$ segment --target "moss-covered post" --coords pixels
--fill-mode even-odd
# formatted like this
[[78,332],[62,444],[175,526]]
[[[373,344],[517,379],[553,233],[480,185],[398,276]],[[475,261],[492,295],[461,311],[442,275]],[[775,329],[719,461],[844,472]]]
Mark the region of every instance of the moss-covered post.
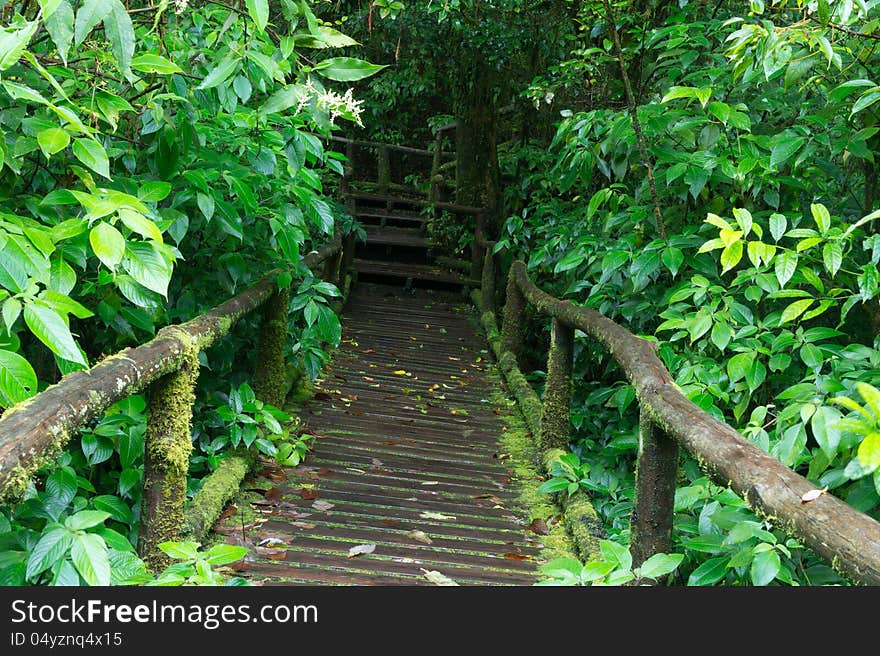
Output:
[[567,450],[569,442],[571,388],[574,330],[554,317],[552,324],[550,352],[549,352],[541,421],[540,447],[543,454],[554,448]]
[[502,352],[509,351],[513,353],[519,362],[522,356],[525,330],[525,307],[526,301],[517,283],[513,267],[510,267],[506,288],[506,298],[503,311],[502,332]]
[[323,264],[322,279],[335,285],[340,286],[340,277],[343,254],[341,249],[326,259]]
[[148,392],[148,416],[145,440],[144,463],[144,477],[138,546],[138,553],[152,571],[162,570],[171,561],[157,546],[163,542],[180,540],[184,530],[188,467],[192,448],[191,437],[192,406],[195,401],[195,384],[199,374],[198,347],[189,336],[181,331],[180,337],[186,346],[185,357],[178,371],[165,375],[150,386]]
[[483,254],[483,246],[480,244],[485,240],[484,225],[484,219],[482,213],[476,215],[476,223],[471,250],[471,280],[476,281],[480,281],[482,276]]
[[430,192],[430,202],[435,203],[439,201],[439,184],[442,179],[440,171],[442,153],[441,149],[442,145],[442,130],[438,129],[436,133],[435,138],[430,179],[431,183]]
[[377,153],[378,188],[380,193],[384,194],[388,192],[391,182],[391,171],[390,150],[387,146],[383,145],[378,148]]
[[637,567],[656,553],[669,553],[671,546],[671,532],[673,519],[674,497],[679,455],[678,445],[642,411],[640,415],[639,445],[636,476],[636,498],[631,520],[630,550],[633,557],[633,567]]
[[288,328],[288,315],[290,303],[290,287],[281,289],[267,301],[263,308],[261,326],[258,340],[257,357],[253,379],[253,388],[256,396],[264,402],[279,407],[283,405],[288,389],[288,380],[285,356]]
[[340,268],[340,282],[344,285],[346,276],[353,266],[353,261],[355,253],[356,243],[356,235],[352,233],[345,236],[343,240],[342,257]]
[[495,263],[493,250],[491,246],[486,246],[482,270],[481,290],[482,312],[495,312]]

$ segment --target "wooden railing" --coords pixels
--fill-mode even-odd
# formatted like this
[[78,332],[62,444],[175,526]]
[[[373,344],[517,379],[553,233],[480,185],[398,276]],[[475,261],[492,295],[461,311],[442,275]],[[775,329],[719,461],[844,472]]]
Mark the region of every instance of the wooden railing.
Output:
[[[655,346],[593,310],[547,295],[532,282],[523,261],[513,261],[507,278],[501,335],[501,353],[511,353],[516,360],[522,356],[527,304],[551,321],[551,341],[538,439],[539,451],[568,447],[569,438],[574,330],[582,331],[604,346],[633,386],[640,406],[640,438],[636,468],[636,498],[631,521],[631,549],[635,568],[653,554],[670,551],[675,489],[680,447],[693,456],[714,480],[740,493],[753,510],[800,541],[854,582],[880,586],[880,523],[829,493],[805,503],[805,495],[817,487],[741,436],[735,429],[711,416],[684,396],[656,353]],[[481,303],[485,311],[494,311],[496,267],[492,243],[478,233],[474,241],[483,249]]]
[[[149,565],[158,565],[165,559],[156,546],[163,541],[180,539],[186,523],[186,483],[191,447],[190,424],[199,367],[197,354],[228,333],[237,320],[263,307],[253,386],[257,396],[267,403],[280,406],[286,396],[284,351],[290,296],[289,286],[279,290],[276,280],[282,270],[273,271],[253,286],[210,311],[184,323],[163,327],[151,341],[108,357],[87,370],[71,373],[53,386],[6,411],[0,419],[0,497],[10,501],[21,494],[36,469],[56,455],[74,434],[117,401],[146,389],[149,400],[144,460],[144,481],[138,551]],[[323,278],[337,284],[346,273],[353,240],[338,238],[303,258],[302,263],[310,269],[324,263]]]

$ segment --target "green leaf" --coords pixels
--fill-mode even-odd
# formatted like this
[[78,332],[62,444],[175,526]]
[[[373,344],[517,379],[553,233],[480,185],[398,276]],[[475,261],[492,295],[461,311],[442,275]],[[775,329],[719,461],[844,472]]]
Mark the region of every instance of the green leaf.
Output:
[[783,310],[779,322],[779,326],[799,318],[798,317],[802,314],[814,303],[814,299],[802,299],[792,303]]
[[56,527],[44,533],[32,550],[28,559],[26,574],[27,579],[33,581],[39,574],[55,565],[55,563],[66,555],[73,543],[73,536],[66,528],[55,525]]
[[207,551],[204,556],[205,560],[213,566],[217,566],[229,564],[240,560],[249,552],[248,548],[241,546],[236,546],[225,544],[218,544]]
[[870,470],[880,468],[880,433],[874,432],[866,436],[859,446],[858,451],[858,458],[862,465]]
[[308,92],[303,85],[293,84],[282,88],[272,94],[260,109],[261,114],[266,115],[274,113],[281,113],[308,97]]
[[48,17],[43,20],[47,31],[52,39],[64,64],[67,65],[67,56],[74,37],[74,12],[71,3],[67,0],[62,0],[55,11]]
[[0,405],[8,407],[25,400],[36,393],[38,383],[36,375],[30,363],[23,357],[17,353],[11,351],[0,349]]
[[556,477],[548,480],[539,487],[537,491],[541,494],[547,494],[559,492],[568,488],[569,480],[565,478]]
[[726,322],[720,321],[714,324],[710,337],[711,342],[721,351],[723,352],[733,337],[733,332],[729,325]]
[[381,65],[375,65],[363,60],[347,57],[336,57],[319,62],[314,68],[315,71],[327,78],[338,81],[356,81],[371,76],[387,66]]
[[100,525],[111,516],[109,512],[93,510],[83,510],[65,519],[65,526],[72,531],[80,531]]
[[778,242],[781,237],[785,234],[787,226],[787,220],[785,216],[781,214],[775,213],[769,217],[769,226],[771,234],[774,240]]
[[125,7],[120,0],[111,0],[111,11],[103,20],[105,35],[111,44],[111,49],[121,71],[127,75],[131,72],[130,66],[135,49],[135,35],[132,21]]
[[42,16],[44,20],[48,18],[56,11],[58,7],[61,3],[61,0],[39,0]]
[[837,409],[827,406],[819,406],[814,413],[811,419],[811,426],[813,435],[823,452],[830,462],[836,454],[840,441],[840,430],[837,425],[842,417],[841,413]]
[[249,14],[260,32],[264,31],[267,25],[269,16],[269,9],[268,0],[246,0],[246,6]]
[[61,358],[87,367],[88,363],[80,350],[77,346],[63,317],[53,309],[38,301],[34,301],[26,304],[24,308],[24,316],[27,326],[35,336]]
[[820,233],[824,235],[827,233],[831,225],[831,219],[828,209],[822,204],[811,204],[811,213],[816,223]]
[[750,569],[750,578],[754,586],[766,586],[775,579],[780,570],[781,566],[779,555],[775,549],[771,549],[758,552],[753,558]]
[[832,241],[826,243],[823,247],[823,264],[826,270],[832,277],[836,275],[842,265],[843,255],[842,248],[839,241]]
[[83,4],[77,12],[75,24],[75,44],[80,45],[96,25],[102,21],[108,16],[113,9],[112,0],[84,0]]
[[87,584],[94,586],[108,586],[111,582],[111,574],[108,553],[104,540],[98,535],[86,533],[77,536],[71,549],[71,558],[75,567]]
[[93,139],[78,138],[74,141],[73,152],[76,158],[92,170],[106,178],[111,179],[109,169],[109,160],[105,149],[100,143]]
[[863,93],[853,106],[849,115],[852,116],[866,109],[875,103],[880,99],[880,87],[875,87]]
[[661,103],[665,103],[671,100],[683,98],[696,98],[697,96],[698,89],[693,87],[677,86],[672,86],[669,90],[662,98]]
[[664,249],[661,255],[661,259],[674,278],[677,274],[684,259],[684,253],[679,249],[671,246]]
[[806,140],[802,137],[797,136],[795,137],[785,137],[779,140],[773,148],[771,152],[770,163],[771,167],[777,168],[793,156],[803,145]]
[[122,260],[125,253],[126,243],[125,238],[117,229],[107,222],[100,222],[90,231],[89,238],[90,243],[95,254],[108,268],[115,271],[116,267]]
[[720,261],[723,267],[722,273],[726,272],[733,268],[738,264],[742,257],[743,251],[743,242],[739,239],[725,247],[720,256]]
[[164,75],[183,72],[181,68],[173,62],[162,56],[154,54],[145,54],[132,59],[130,63],[130,67],[135,70],[146,73],[154,73]]
[[19,17],[11,26],[0,28],[0,73],[16,64],[22,55],[39,25],[39,21],[26,22]]
[[127,525],[132,522],[132,512],[130,507],[123,501],[117,497],[112,495],[100,495],[95,497],[91,501],[92,505],[98,510],[108,514],[110,518]]
[[670,573],[679,567],[684,558],[684,554],[668,554],[658,553],[647,559],[639,568],[639,575],[644,578],[657,578]]
[[798,254],[790,251],[783,251],[775,258],[775,273],[780,286],[784,287],[787,282],[791,279],[797,269],[798,259]]
[[199,543],[190,541],[185,542],[163,542],[158,545],[159,549],[172,558],[178,560],[195,560],[198,556],[198,551]]
[[70,135],[66,130],[59,128],[48,128],[37,133],[37,140],[40,147],[47,159],[52,155],[57,153],[66,148],[70,141]]
[[704,586],[713,585],[724,578],[728,570],[728,557],[723,556],[706,560],[690,574],[688,581],[688,586]]
[[755,354],[750,352],[736,354],[728,360],[726,367],[730,382],[734,383],[744,378],[749,371],[755,358]]
[[630,570],[632,566],[632,557],[628,548],[613,541],[609,540],[600,540],[600,550],[605,560],[619,565],[622,570]]
[[138,212],[123,207],[117,214],[124,225],[134,232],[148,239],[152,239],[160,243],[163,242],[162,234],[158,227],[154,222]]
[[205,77],[198,88],[204,90],[213,88],[220,85],[230,77],[238,68],[240,64],[240,58],[231,56],[227,56],[216,65]]
[[148,289],[163,296],[167,296],[167,289],[172,273],[172,267],[158,251],[154,244],[147,242],[133,242],[127,244],[125,255],[122,261],[123,268],[139,283]]

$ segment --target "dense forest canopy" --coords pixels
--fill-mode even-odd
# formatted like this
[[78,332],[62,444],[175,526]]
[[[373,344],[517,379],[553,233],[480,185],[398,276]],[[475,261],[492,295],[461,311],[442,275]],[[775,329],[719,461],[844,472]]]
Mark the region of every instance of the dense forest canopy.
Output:
[[[330,134],[427,147],[440,126],[457,123],[445,144],[456,151],[455,201],[489,209],[486,229],[504,263],[521,257],[544,290],[598,310],[652,341],[685,395],[822,489],[880,519],[880,304],[877,147],[880,92],[880,17],[876,3],[847,0],[752,2],[395,0],[122,2],[118,0],[20,0],[0,7],[0,409],[24,401],[67,373],[154,335],[158,327],[192,318],[279,265],[294,267],[288,349],[296,370],[314,378],[340,336],[340,323],[328,304],[340,292],[297,266],[301,254],[355,225],[334,197],[346,158],[325,140]],[[150,579],[136,555],[144,425],[144,399],[132,396],[72,443],[0,516],[0,583],[124,582]],[[840,584],[840,576],[683,455],[675,501],[674,552],[681,557],[670,581],[691,584]],[[594,342],[577,335],[570,462],[556,477],[590,492],[607,536],[607,566],[571,576],[606,582],[624,582],[628,567],[614,546],[628,544],[639,424],[633,390]],[[244,375],[250,350],[240,348],[254,324],[245,320],[222,347],[204,355],[193,439],[191,493],[228,450],[243,443],[290,465],[305,449],[282,430],[283,412],[255,400]],[[448,215],[431,222],[432,236],[454,256],[469,250],[474,226]],[[547,327],[534,317],[529,343],[530,380],[542,389]],[[426,189],[431,181],[413,175],[409,182]]]

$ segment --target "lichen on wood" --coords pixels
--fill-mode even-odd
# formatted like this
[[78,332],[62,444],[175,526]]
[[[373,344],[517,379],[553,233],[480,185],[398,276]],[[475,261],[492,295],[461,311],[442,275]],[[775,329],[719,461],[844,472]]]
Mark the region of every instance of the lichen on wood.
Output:
[[512,352],[518,361],[521,358],[525,337],[525,299],[516,280],[516,273],[512,267],[507,280],[505,302],[503,310],[502,331],[502,350]]
[[254,456],[246,452],[227,455],[212,473],[203,480],[201,487],[194,497],[186,511],[184,528],[187,538],[201,542],[217,521],[228,503],[237,495],[241,483],[254,463]]
[[554,318],[551,330],[551,342],[549,352],[541,421],[540,445],[542,450],[554,448],[567,448],[569,443],[572,362],[573,356],[573,329]]
[[285,360],[288,332],[288,314],[290,302],[290,288],[286,287],[277,292],[264,306],[258,341],[257,356],[253,378],[253,387],[255,395],[264,402],[280,408],[291,385]]

